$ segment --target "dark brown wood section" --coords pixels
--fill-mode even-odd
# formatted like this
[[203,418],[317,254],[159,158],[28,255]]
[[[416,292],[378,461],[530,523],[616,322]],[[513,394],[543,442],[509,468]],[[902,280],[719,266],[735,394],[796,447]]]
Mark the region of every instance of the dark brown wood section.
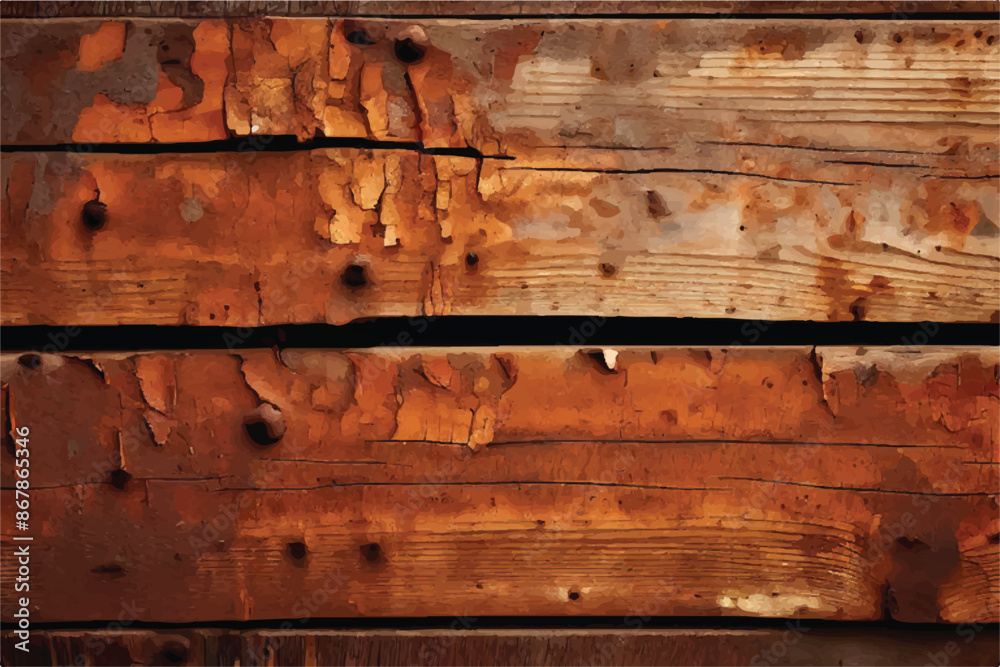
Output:
[[[917,634],[897,629],[855,627],[850,630],[815,626],[793,620],[778,628],[712,629],[521,630],[465,630],[463,624],[474,624],[476,619],[462,618],[451,622],[456,629],[432,630],[259,630],[241,631],[210,629],[146,630],[67,630],[38,632],[34,639],[33,660],[27,661],[12,651],[9,632],[2,639],[4,665],[246,665],[353,665],[395,667],[414,665],[594,665],[615,666],[638,665],[653,667],[699,665],[832,665],[856,664],[921,665],[947,660],[948,665],[988,665],[998,661],[996,629],[978,625],[923,630]],[[638,627],[642,618],[631,619]]]
[[529,2],[501,0],[486,3],[467,0],[444,1],[328,0],[184,0],[148,1],[98,0],[91,2],[68,1],[4,0],[0,5],[3,17],[47,18],[100,16],[121,17],[195,17],[326,16],[451,16],[474,19],[490,16],[509,16],[532,15],[540,16],[633,15],[670,15],[692,13],[725,17],[742,15],[809,14],[882,14],[895,19],[930,13],[996,13],[1000,7],[997,2],[977,0],[922,0],[918,2],[901,2],[897,0],[866,0],[854,2],[819,0],[812,2],[786,2],[774,0],[707,0],[699,2],[684,0],[578,0]]

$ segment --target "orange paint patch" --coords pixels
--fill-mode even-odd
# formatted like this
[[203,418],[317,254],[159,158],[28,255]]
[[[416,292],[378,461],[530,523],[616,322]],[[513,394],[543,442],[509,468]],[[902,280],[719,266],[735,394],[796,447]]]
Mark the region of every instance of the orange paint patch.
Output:
[[137,107],[117,104],[110,101],[106,95],[97,94],[91,107],[82,110],[72,136],[74,142],[103,143],[122,142],[135,143],[149,142],[151,138],[149,123],[144,106]]
[[[97,143],[121,142],[126,143],[144,143],[154,140],[163,142],[220,140],[228,137],[222,108],[224,89],[229,70],[229,28],[223,21],[204,21],[193,31],[197,49],[191,58],[191,72],[205,83],[202,100],[191,108],[183,109],[183,90],[170,81],[162,71],[158,74],[157,95],[149,105],[123,105],[114,103],[104,94],[96,95],[92,106],[83,110],[72,135],[74,141]],[[82,45],[80,63],[85,61],[83,54],[85,50]],[[87,62],[93,63],[98,59],[94,55]]]
[[[153,137],[159,142],[208,141],[224,139],[228,136],[223,110],[223,96],[230,65],[229,29],[224,21],[203,21],[194,31],[195,51],[191,57],[191,72],[205,83],[201,102],[190,108],[157,115],[151,118]],[[164,103],[158,90],[157,98],[153,104]],[[160,83],[165,80],[161,76]]]
[[106,63],[120,59],[124,55],[125,39],[125,23],[109,22],[101,25],[97,32],[82,37],[80,42],[79,57],[76,68],[81,71],[96,71],[103,67]]
[[366,138],[368,133],[364,118],[360,113],[333,106],[327,106],[324,111],[324,134],[329,137],[355,137]]
[[286,58],[290,68],[297,69],[310,60],[321,61],[332,40],[328,36],[328,27],[324,22],[271,18],[271,27],[270,38],[277,52]]
[[183,89],[171,82],[168,76],[161,70],[158,75],[157,90],[155,99],[147,107],[148,112],[153,113],[158,113],[168,111],[174,111],[183,108],[183,98],[184,94]]
[[880,275],[875,275],[869,283],[869,288],[874,292],[887,290],[891,289],[891,283],[889,279]]
[[923,218],[917,222],[924,232],[930,234],[945,234],[956,247],[962,247],[966,238],[980,221],[982,212],[979,204],[947,181],[935,180],[925,182],[918,191],[918,197],[915,202]]
[[755,28],[748,31],[744,37],[744,44],[741,55],[749,61],[764,59],[796,60],[802,58],[807,51],[814,38],[808,30],[800,29],[778,28]]
[[383,140],[391,138],[388,134],[388,114],[387,110],[388,96],[383,85],[382,75],[383,69],[383,63],[366,63],[361,71],[360,88],[360,100],[367,113],[367,117],[372,133],[376,139]]
[[420,120],[421,138],[425,145],[437,147],[459,147],[464,144],[455,119],[455,107],[451,91],[455,81],[454,69],[450,55],[442,50],[430,47],[422,59],[408,68],[408,73],[415,96],[420,109]]
[[338,21],[330,32],[328,60],[329,75],[331,79],[338,80],[342,80],[346,78],[350,70],[351,54],[349,43],[343,33],[343,21]]

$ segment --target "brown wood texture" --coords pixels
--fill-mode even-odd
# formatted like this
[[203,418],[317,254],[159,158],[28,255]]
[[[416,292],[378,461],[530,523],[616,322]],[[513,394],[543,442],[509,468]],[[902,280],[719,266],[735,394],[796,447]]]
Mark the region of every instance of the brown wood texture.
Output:
[[859,0],[848,2],[829,0],[798,2],[774,0],[558,0],[547,1],[469,0],[438,1],[388,0],[181,0],[159,1],[137,0],[54,1],[46,0],[4,0],[0,5],[0,14],[5,17],[47,18],[100,16],[175,17],[348,16],[453,16],[478,20],[485,16],[560,16],[632,14],[652,15],[701,14],[722,17],[738,15],[885,14],[885,18],[902,19],[929,13],[950,12],[998,12],[1000,2],[975,0]]
[[[309,151],[164,155],[86,155],[48,152],[5,155],[2,160],[2,320],[4,324],[183,324],[244,326],[312,322],[342,323],[363,317],[435,315],[600,315],[726,317],[773,320],[862,321],[996,321],[1000,286],[996,180],[960,177],[963,167],[949,156],[910,156],[902,163],[859,167],[821,153],[787,148],[704,145],[697,160],[671,162],[669,170],[650,169],[652,156],[637,152],[623,168],[589,169],[594,155],[514,161],[428,155],[416,150],[317,149]],[[753,155],[760,163],[759,174],[741,174],[738,164]]]
[[235,134],[360,137],[389,141],[419,141],[429,147],[471,147],[486,154],[532,155],[537,147],[601,147],[611,149],[662,149],[681,158],[696,158],[702,141],[747,146],[758,144],[852,152],[876,149],[893,154],[949,153],[962,158],[972,172],[992,172],[997,153],[998,31],[994,21],[746,19],[582,19],[495,21],[434,20],[272,18],[255,20],[7,20],[2,28],[4,144],[207,141]]
[[[71,355],[4,355],[2,364],[7,424],[30,427],[33,540],[32,621],[115,620],[128,604],[135,621],[184,622],[310,617],[496,615],[708,615],[968,623],[998,621],[998,351],[990,348],[446,349],[389,348],[351,351],[261,350]],[[12,592],[14,526],[4,522],[3,598],[8,611]],[[4,448],[3,499],[13,494],[12,453]]]
[[700,665],[866,665],[921,666],[947,660],[947,664],[992,667],[999,660],[995,628],[973,625],[908,632],[897,629],[858,627],[847,629],[817,627],[798,621],[776,629],[634,629],[645,621],[636,616],[631,629],[601,630],[518,629],[506,630],[465,630],[463,626],[477,623],[478,619],[455,619],[452,630],[224,630],[208,628],[164,630],[66,630],[33,632],[30,659],[13,649],[9,631],[0,640],[5,665],[89,666],[94,665],[243,665],[369,665],[375,667],[423,665],[564,665],[645,666],[654,667]]

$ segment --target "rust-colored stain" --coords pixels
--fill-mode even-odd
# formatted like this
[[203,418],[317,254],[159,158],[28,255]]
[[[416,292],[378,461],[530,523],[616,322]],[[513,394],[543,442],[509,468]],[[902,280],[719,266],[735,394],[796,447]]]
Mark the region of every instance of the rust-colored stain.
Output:
[[[346,583],[316,610],[317,615],[438,616],[469,603],[487,615],[624,614],[629,608],[620,587],[636,595],[657,594],[662,614],[733,615],[966,622],[996,620],[994,589],[997,471],[998,361],[995,349],[924,350],[900,348],[560,349],[444,350],[268,351],[4,356],[6,414],[13,430],[31,423],[35,456],[50,463],[32,472],[38,530],[86,546],[83,558],[52,543],[38,544],[48,566],[36,574],[38,620],[66,621],[104,618],[121,603],[103,587],[120,582],[137,596],[141,620],[188,622],[294,616],[295,591],[318,587],[330,571],[342,572]],[[59,581],[75,579],[88,595],[56,604]],[[608,547],[621,551],[627,578],[602,565]],[[688,540],[703,543],[698,563],[683,567]],[[433,585],[420,575],[420,562],[450,575]],[[185,602],[193,589],[207,593],[195,613]],[[224,520],[212,520],[215,506],[234,508]],[[14,486],[14,466],[6,466],[3,485]],[[658,588],[665,572],[672,572],[670,589]],[[474,589],[485,576],[497,590]]]
[[[283,153],[80,157],[53,153],[4,155],[4,259],[20,267],[6,278],[2,318],[7,323],[52,323],[75,317],[82,297],[90,324],[206,324],[240,326],[303,322],[344,322],[377,315],[510,314],[737,316],[767,319],[988,321],[997,306],[995,199],[989,180],[894,180],[865,187],[771,182],[736,174],[627,174],[522,168],[505,161],[423,154],[418,151],[337,148]],[[373,290],[362,298],[342,280],[346,266],[362,265]],[[94,200],[105,207],[106,224],[90,229],[84,207]],[[869,303],[862,316],[850,305],[862,296]],[[947,270],[956,280],[935,281],[935,273]],[[476,271],[468,271],[468,253],[477,254]],[[88,272],[73,270],[80,262],[92,262]],[[721,279],[730,289],[714,289]]]

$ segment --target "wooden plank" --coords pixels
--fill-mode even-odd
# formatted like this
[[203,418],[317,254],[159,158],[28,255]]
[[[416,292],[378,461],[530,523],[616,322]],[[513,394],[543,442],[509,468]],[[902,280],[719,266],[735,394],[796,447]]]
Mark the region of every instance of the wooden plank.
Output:
[[[176,622],[303,617],[498,615],[626,615],[656,604],[656,614],[959,622],[997,622],[998,351],[991,348],[787,348],[578,350],[569,348],[385,349],[350,351],[271,351],[5,356],[2,363],[9,425],[31,428],[33,562],[31,606],[35,622],[112,619],[134,601],[136,621]],[[4,609],[11,609],[13,563],[6,548],[2,571]],[[9,464],[2,477],[6,502],[14,480]],[[5,547],[16,530],[3,525]]]
[[948,665],[994,665],[998,659],[995,631],[980,624],[913,631],[881,627],[832,628],[797,622],[778,628],[701,629],[634,628],[647,622],[636,616],[628,629],[464,629],[465,625],[480,625],[480,618],[455,619],[452,629],[404,630],[223,630],[208,628],[165,630],[46,630],[33,632],[33,651],[27,658],[12,648],[14,638],[5,630],[1,641],[5,665],[235,665],[344,665],[399,666],[423,664],[448,665],[647,665],[651,667],[698,665],[806,665],[881,664],[921,666],[946,657]]
[[207,141],[235,134],[359,137],[388,141],[418,141],[429,147],[470,147],[485,154],[526,155],[538,147],[662,148],[682,159],[696,159],[704,141],[742,146],[791,146],[830,151],[885,151],[897,158],[917,153],[956,154],[978,175],[996,173],[998,78],[995,67],[1000,47],[995,21],[742,19],[604,19],[480,21],[472,31],[465,20],[295,19],[232,20],[6,20],[3,27],[3,143],[16,144]]
[[776,320],[861,321],[996,321],[1000,291],[997,194],[994,180],[958,178],[950,158],[923,156],[905,166],[860,167],[829,162],[823,153],[785,157],[785,172],[764,167],[758,176],[731,170],[742,154],[728,146],[706,146],[698,164],[679,162],[665,171],[650,168],[652,156],[635,157],[621,169],[587,170],[579,165],[593,157],[512,161],[427,155],[415,150],[316,149],[311,151],[169,155],[85,155],[52,152],[5,155],[2,160],[2,323],[7,324],[178,324],[252,326],[280,323],[343,322],[377,316],[545,314],[716,317]]
[[84,1],[4,0],[0,4],[0,14],[4,17],[54,18],[59,17],[181,17],[204,18],[280,16],[449,16],[480,20],[485,16],[565,16],[624,14],[660,15],[699,14],[726,17],[741,15],[835,14],[840,15],[869,14],[885,14],[890,18],[899,19],[940,12],[996,12],[1000,6],[997,2],[981,0],[923,0],[916,2],[901,0],[860,0],[847,3],[831,0],[817,0],[810,2],[794,2],[771,0],[708,0],[698,1],[676,0],[571,0],[530,2],[499,0],[484,3],[479,0],[426,1],[346,0],[310,0],[299,2],[283,0],[174,0],[158,2],[109,0]]

